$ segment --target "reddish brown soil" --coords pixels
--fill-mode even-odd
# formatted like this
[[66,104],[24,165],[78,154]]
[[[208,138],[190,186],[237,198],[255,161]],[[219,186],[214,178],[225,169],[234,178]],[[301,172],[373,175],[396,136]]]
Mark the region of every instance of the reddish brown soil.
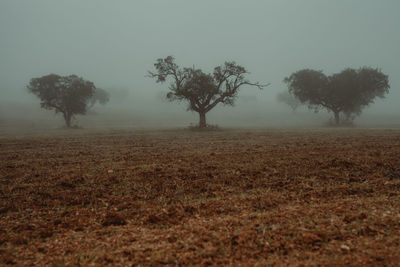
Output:
[[58,135],[0,139],[0,264],[71,266],[82,265],[172,265],[339,265],[396,266],[400,260],[400,130],[352,130],[330,129],[326,130],[278,130],[198,132],[176,131],[84,133],[79,131]]

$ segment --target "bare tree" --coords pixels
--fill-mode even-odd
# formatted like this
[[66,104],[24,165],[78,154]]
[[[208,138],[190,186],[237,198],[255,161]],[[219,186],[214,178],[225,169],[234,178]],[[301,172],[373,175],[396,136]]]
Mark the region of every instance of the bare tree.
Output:
[[238,95],[239,89],[243,86],[254,86],[260,89],[270,84],[264,85],[257,83],[253,83],[246,79],[247,72],[245,68],[233,62],[225,62],[224,65],[216,67],[212,74],[205,74],[202,70],[193,68],[180,68],[174,61],[173,56],[169,56],[164,59],[158,59],[154,65],[156,70],[155,72],[149,71],[149,77],[156,78],[158,83],[163,83],[170,77],[172,81],[169,87],[167,98],[172,101],[186,101],[188,104],[188,110],[194,111],[199,114],[199,128],[203,128],[207,127],[206,118],[206,113],[213,109],[219,103],[233,106]]

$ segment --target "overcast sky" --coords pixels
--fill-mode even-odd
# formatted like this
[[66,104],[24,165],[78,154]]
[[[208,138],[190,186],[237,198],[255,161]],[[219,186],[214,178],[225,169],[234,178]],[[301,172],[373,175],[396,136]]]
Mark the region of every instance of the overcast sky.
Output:
[[156,103],[158,94],[168,86],[160,85],[145,76],[157,58],[174,55],[178,64],[185,66],[195,65],[207,72],[227,60],[233,60],[247,68],[252,73],[249,77],[252,81],[271,82],[271,86],[262,91],[252,88],[243,88],[240,95],[245,100],[257,95],[257,105],[274,107],[276,93],[287,89],[281,80],[293,72],[303,68],[323,70],[327,74],[338,72],[347,67],[357,68],[364,66],[377,67],[390,76],[391,92],[384,101],[377,101],[376,105],[370,107],[367,112],[400,113],[400,29],[400,0],[266,0],[204,0],[200,1],[182,0],[84,0],[0,0],[0,98],[13,100],[27,97],[25,87],[31,78],[53,73],[64,75],[76,74],[94,82],[97,87],[129,89],[131,93],[132,103]]

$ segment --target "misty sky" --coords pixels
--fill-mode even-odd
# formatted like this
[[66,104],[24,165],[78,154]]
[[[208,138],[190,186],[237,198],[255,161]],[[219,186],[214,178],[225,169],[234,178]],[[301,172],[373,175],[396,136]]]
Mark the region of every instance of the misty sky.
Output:
[[391,86],[390,93],[384,101],[379,101],[365,112],[400,113],[400,15],[400,1],[396,0],[275,0],[253,1],[213,0],[194,1],[188,0],[137,0],[131,1],[83,0],[0,0],[0,96],[2,100],[15,100],[32,97],[27,94],[25,87],[31,78],[53,73],[64,75],[76,74],[94,82],[97,87],[130,90],[130,105],[162,102],[157,98],[168,85],[160,85],[145,76],[157,58],[174,55],[178,64],[184,66],[195,66],[209,73],[216,66],[227,60],[233,60],[247,68],[252,73],[249,77],[252,81],[271,82],[271,86],[262,91],[252,88],[242,88],[239,101],[256,101],[252,105],[265,108],[278,106],[275,99],[278,92],[287,89],[282,82],[283,78],[300,69],[307,68],[322,70],[328,75],[348,67],[356,68],[364,66],[378,67],[389,76]]

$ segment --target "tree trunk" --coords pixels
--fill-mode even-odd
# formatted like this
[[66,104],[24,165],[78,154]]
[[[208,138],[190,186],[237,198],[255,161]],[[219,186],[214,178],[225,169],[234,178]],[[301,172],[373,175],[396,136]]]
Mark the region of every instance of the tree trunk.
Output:
[[69,114],[65,113],[64,116],[65,121],[67,129],[68,128],[72,127],[71,126],[71,120],[72,116]]
[[340,121],[340,115],[339,117],[340,113],[339,111],[335,111],[334,113],[335,119],[335,124],[338,125],[339,125]]
[[199,128],[205,128],[206,126],[206,113],[204,112],[199,112]]

